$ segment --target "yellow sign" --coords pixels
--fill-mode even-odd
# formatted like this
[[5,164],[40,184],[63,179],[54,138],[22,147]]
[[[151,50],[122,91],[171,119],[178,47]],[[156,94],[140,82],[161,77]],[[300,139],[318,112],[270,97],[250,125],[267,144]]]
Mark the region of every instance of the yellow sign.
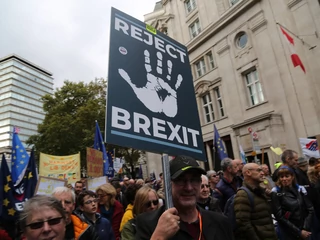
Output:
[[53,178],[43,177],[44,176],[39,176],[39,179],[37,183],[35,194],[46,195],[51,195],[56,187],[61,187],[66,186],[67,181]]
[[80,172],[80,153],[74,155],[64,156],[55,156],[42,153],[40,153],[40,164],[39,175],[47,177],[55,178],[68,181],[68,183],[74,183],[79,180],[80,180],[81,177]]

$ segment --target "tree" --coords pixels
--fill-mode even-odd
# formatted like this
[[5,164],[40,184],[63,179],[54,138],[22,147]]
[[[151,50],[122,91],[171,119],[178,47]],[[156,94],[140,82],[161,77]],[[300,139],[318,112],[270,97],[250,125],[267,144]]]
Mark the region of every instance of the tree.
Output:
[[[43,123],[38,125],[38,134],[32,136],[27,140],[27,144],[36,146],[35,147],[38,156],[40,152],[48,154],[61,156],[75,154],[80,152],[81,158],[81,165],[86,167],[86,147],[93,147],[95,128],[95,119],[99,123],[101,131],[104,137],[104,130],[106,102],[106,93],[107,83],[103,78],[97,79],[87,84],[83,82],[73,83],[75,82],[65,81],[62,87],[57,89],[53,95],[48,94],[42,97],[43,105],[43,109],[45,116]],[[128,159],[133,159],[132,163],[136,162],[140,151],[132,150],[132,157],[124,156]],[[116,147],[116,152],[119,157],[127,153],[126,148]]]

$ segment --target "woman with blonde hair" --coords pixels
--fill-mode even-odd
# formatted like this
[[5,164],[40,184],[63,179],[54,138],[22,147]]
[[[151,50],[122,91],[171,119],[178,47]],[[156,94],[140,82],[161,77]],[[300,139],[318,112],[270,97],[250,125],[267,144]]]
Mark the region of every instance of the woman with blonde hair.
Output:
[[278,223],[277,230],[278,236],[280,240],[295,239],[308,239],[311,234],[311,225],[313,214],[313,207],[310,201],[307,196],[307,192],[305,188],[297,184],[295,175],[294,170],[287,166],[281,166],[277,172],[278,179],[275,186],[272,190],[271,196],[274,215]]
[[99,199],[99,205],[98,210],[97,212],[101,214],[102,217],[106,218],[110,221],[116,240],[120,240],[120,234],[119,230],[121,221],[124,213],[123,208],[123,207],[120,202],[116,200],[116,189],[109,183],[107,183],[100,186],[96,189],[96,193]]
[[132,211],[133,215],[134,218],[128,221],[124,226],[121,232],[121,240],[131,240],[135,239],[135,221],[137,216],[142,213],[156,210],[159,206],[159,198],[155,190],[154,190],[148,186],[144,186],[137,191],[134,202]]

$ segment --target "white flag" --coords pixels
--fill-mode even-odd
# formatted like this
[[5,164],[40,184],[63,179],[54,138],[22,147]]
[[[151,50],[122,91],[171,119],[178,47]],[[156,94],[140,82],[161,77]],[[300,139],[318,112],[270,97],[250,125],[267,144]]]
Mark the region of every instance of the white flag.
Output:
[[303,154],[304,155],[310,158],[311,157],[320,158],[320,155],[317,141],[316,139],[300,138],[299,139]]

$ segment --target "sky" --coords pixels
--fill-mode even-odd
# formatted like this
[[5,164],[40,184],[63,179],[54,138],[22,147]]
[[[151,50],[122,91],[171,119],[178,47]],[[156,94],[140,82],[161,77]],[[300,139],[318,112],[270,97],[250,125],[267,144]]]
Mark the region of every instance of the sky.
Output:
[[144,15],[153,11],[155,4],[158,0],[44,0],[2,0],[0,11],[0,59],[11,54],[16,54],[45,69],[53,74],[54,82],[54,88],[61,87],[65,79],[74,82],[82,81],[89,82],[93,80],[97,77],[107,78],[111,6],[114,7],[142,21],[144,20]]

